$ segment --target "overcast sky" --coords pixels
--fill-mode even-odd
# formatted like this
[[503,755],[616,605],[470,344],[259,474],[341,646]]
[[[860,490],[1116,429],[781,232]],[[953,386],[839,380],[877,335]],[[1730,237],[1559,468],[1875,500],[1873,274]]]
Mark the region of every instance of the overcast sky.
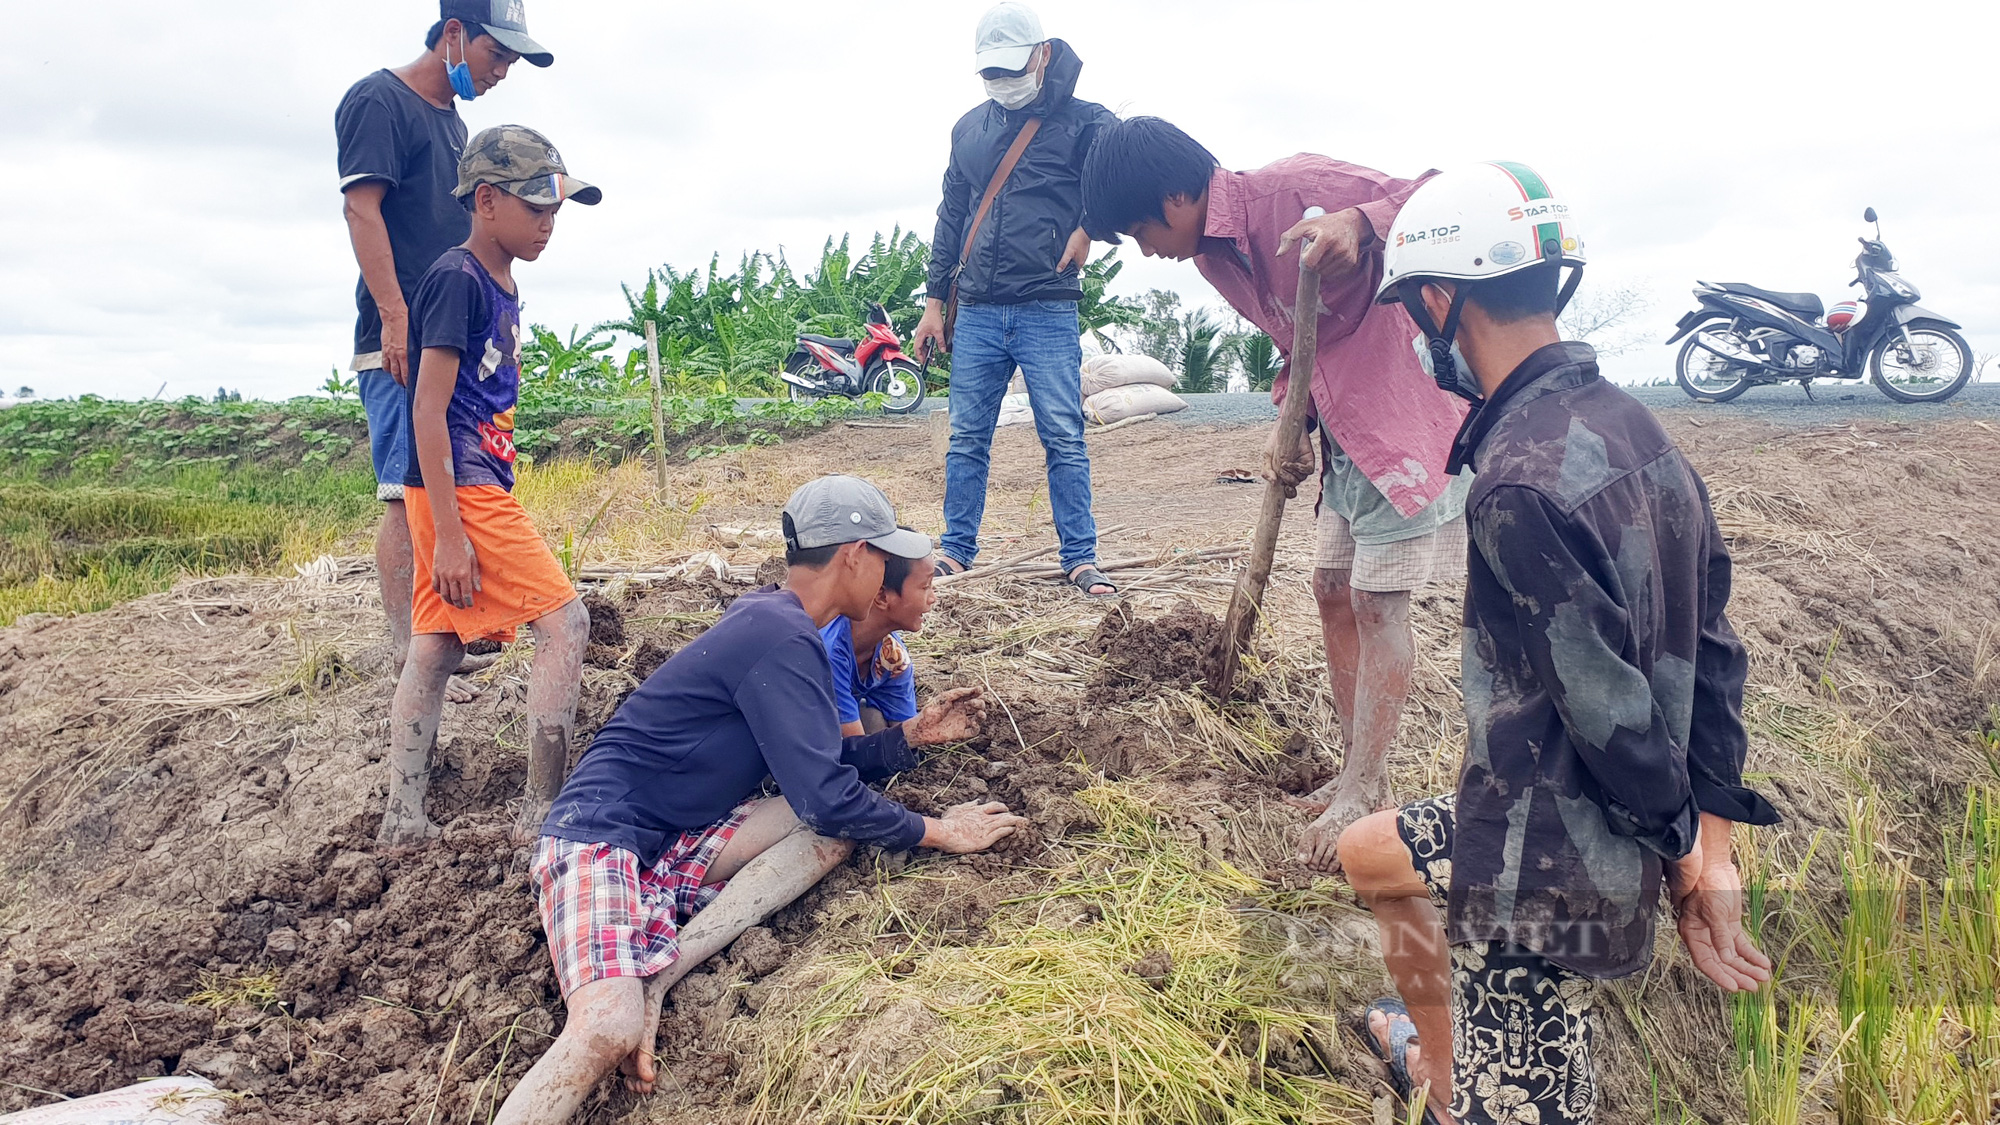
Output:
[[[2000,177],[2000,110],[1991,83],[1994,19],[1961,2],[1674,5],[1547,0],[1527,6],[1445,0],[1421,4],[1050,0],[1038,6],[1048,34],[1069,40],[1084,60],[1079,96],[1176,122],[1237,169],[1308,150],[1402,174],[1488,158],[1530,162],[1568,198],[1587,234],[1591,285],[1642,284],[1656,300],[1648,323],[1669,329],[1697,277],[1843,295],[1865,205],[1881,211],[1886,239],[1929,308],[1965,323],[1977,351],[2000,348],[2000,227],[1993,202]],[[437,8],[420,0],[349,0],[337,4],[100,0],[84,5],[9,3],[7,60],[0,64],[0,137],[15,183],[0,236],[0,388],[133,397],[209,393],[222,384],[262,398],[309,392],[350,357],[355,267],[339,211],[331,115],[344,89],[367,72],[413,59]],[[602,206],[565,208],[545,259],[520,270],[529,319],[564,329],[621,313],[620,284],[663,262],[685,267],[759,248],[813,261],[828,233],[931,228],[950,124],[981,97],[969,45],[984,0],[662,3],[643,0],[527,0],[529,28],[557,57],[547,71],[520,64],[505,84],[462,110],[471,130],[514,121],[546,131],[578,175],[605,189]],[[1172,288],[1193,304],[1216,299],[1190,264],[1133,262],[1121,289]],[[1671,352],[1653,345],[1617,362],[1626,376],[1670,373]]]

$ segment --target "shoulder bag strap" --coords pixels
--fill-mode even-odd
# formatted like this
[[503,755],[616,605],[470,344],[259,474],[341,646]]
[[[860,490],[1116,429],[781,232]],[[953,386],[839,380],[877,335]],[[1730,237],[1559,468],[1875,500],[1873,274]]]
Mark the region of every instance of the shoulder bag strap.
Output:
[[953,279],[944,318],[944,349],[950,351],[958,302],[958,276],[963,272],[977,234],[997,195],[1016,166],[1025,149],[1038,131],[1043,118],[1038,116],[1029,118],[1005,153],[996,170],[969,225],[960,257],[953,271]]

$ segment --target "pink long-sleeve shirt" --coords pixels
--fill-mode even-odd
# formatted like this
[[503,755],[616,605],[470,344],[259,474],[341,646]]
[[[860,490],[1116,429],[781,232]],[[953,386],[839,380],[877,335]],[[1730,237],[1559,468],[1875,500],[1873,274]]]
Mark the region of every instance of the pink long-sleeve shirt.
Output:
[[[1292,370],[1293,304],[1297,296],[1298,249],[1277,257],[1280,237],[1316,205],[1330,214],[1355,207],[1368,219],[1376,237],[1355,271],[1321,280],[1317,352],[1311,367],[1312,410],[1350,459],[1402,514],[1414,515],[1442,494],[1450,480],[1444,468],[1467,407],[1424,374],[1411,345],[1420,332],[1400,305],[1376,305],[1373,300],[1383,274],[1382,245],[1401,206],[1426,177],[1408,181],[1321,156],[1300,153],[1247,173],[1217,169],[1208,185],[1206,226],[1194,264],[1238,313],[1272,337]],[[1273,401],[1283,402],[1289,376],[1274,385]]]

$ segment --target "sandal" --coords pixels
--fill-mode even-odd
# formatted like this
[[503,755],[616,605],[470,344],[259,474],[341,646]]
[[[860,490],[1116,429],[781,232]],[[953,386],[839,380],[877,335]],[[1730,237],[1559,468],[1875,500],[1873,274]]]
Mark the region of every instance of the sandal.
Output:
[[[1406,1109],[1414,1095],[1412,1079],[1407,1068],[1407,1056],[1410,1043],[1419,1036],[1406,1007],[1399,998],[1385,997],[1373,1001],[1360,1019],[1359,1030],[1362,1040],[1372,1054],[1387,1066],[1391,1086]],[[1368,1016],[1379,1011],[1389,1018],[1389,1051],[1385,1056],[1382,1045],[1369,1025]],[[1439,1120],[1433,1112],[1430,1097],[1426,1097],[1422,1125],[1439,1125]]]
[[[1081,592],[1088,600],[1109,600],[1118,597],[1118,588],[1093,564],[1084,564],[1068,574],[1067,580]],[[1110,587],[1111,593],[1093,593],[1092,589],[1097,586]]]
[[970,568],[965,564],[945,555],[939,554],[934,561],[934,577],[941,578],[964,573]]

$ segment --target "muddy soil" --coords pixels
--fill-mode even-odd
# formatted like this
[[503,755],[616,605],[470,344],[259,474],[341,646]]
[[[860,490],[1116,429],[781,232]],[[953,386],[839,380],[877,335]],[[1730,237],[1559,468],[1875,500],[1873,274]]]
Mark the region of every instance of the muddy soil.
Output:
[[[449,711],[441,734],[431,814],[448,828],[439,845],[408,854],[375,849],[389,686],[372,581],[207,580],[84,618],[36,621],[0,632],[0,1076],[0,1112],[120,1085],[151,1074],[202,1073],[251,1096],[235,1108],[246,1119],[284,1121],[462,1120],[485,1113],[538,1055],[563,1018],[527,883],[526,856],[504,834],[526,770],[520,719],[529,648],[509,648],[474,702]],[[977,683],[1001,700],[983,736],[895,780],[890,795],[927,814],[964,801],[1003,800],[1034,825],[989,855],[959,858],[868,849],[675,990],[661,1045],[668,1081],[650,1100],[601,1089],[586,1121],[738,1121],[760,1086],[759,1017],[789,1009],[821,982],[808,968],[830,953],[870,953],[894,971],[914,932],[970,943],[1067,840],[1097,827],[1074,793],[1102,777],[1157,785],[1186,837],[1271,885],[1346,893],[1290,864],[1288,844],[1306,817],[1282,802],[1338,765],[1309,586],[1310,496],[1291,508],[1266,608],[1273,625],[1266,699],[1233,714],[1285,753],[1256,766],[1196,748],[1170,696],[1194,686],[1228,588],[1218,567],[1209,584],[1150,590],[1108,614],[1051,582],[968,587],[946,597],[916,645],[925,692]],[[1733,618],[1752,651],[1753,772],[1799,831],[1835,826],[1858,774],[1884,786],[1903,824],[1950,811],[1976,766],[1967,733],[1989,718],[2000,654],[2000,434],[1975,422],[1799,432],[1689,414],[1669,423],[1707,477],[1738,563]],[[1240,541],[1256,497],[1212,483],[1214,466],[1251,460],[1264,432],[1137,427],[1094,438],[1101,518],[1214,542]],[[589,598],[592,623],[575,755],[629,691],[745,589],[708,580],[631,588]],[[1441,593],[1418,599],[1419,681],[1391,767],[1405,796],[1443,785],[1455,769],[1457,600]],[[858,458],[929,527],[940,481],[922,432],[839,431],[731,460],[771,492]],[[1703,1117],[1732,1115],[1721,1010],[1664,960],[1645,1007],[1655,1024],[1715,1050],[1690,1048],[1683,1094]],[[995,542],[1047,533],[1029,485],[1040,464],[1031,436],[1002,431],[996,447]],[[1862,757],[1832,762],[1759,715],[1833,697],[1869,720]],[[1651,1121],[1649,1071],[1634,1033],[1605,1005],[1606,1121]],[[884,1013],[902,1028],[883,1050],[921,1049],[926,1015]],[[752,527],[771,513],[722,505],[707,518]],[[1366,1074],[1366,1053],[1348,1042],[1334,1073]],[[1169,979],[1173,966],[1142,960],[1132,970],[1146,981]],[[1380,987],[1379,969],[1341,965],[1360,985]]]
[[1221,620],[1189,602],[1182,602],[1159,618],[1141,619],[1125,606],[1109,611],[1087,643],[1087,649],[1105,660],[1090,686],[1099,700],[1110,703],[1124,702],[1154,694],[1162,687],[1187,688],[1202,684],[1206,666],[1221,631]]

